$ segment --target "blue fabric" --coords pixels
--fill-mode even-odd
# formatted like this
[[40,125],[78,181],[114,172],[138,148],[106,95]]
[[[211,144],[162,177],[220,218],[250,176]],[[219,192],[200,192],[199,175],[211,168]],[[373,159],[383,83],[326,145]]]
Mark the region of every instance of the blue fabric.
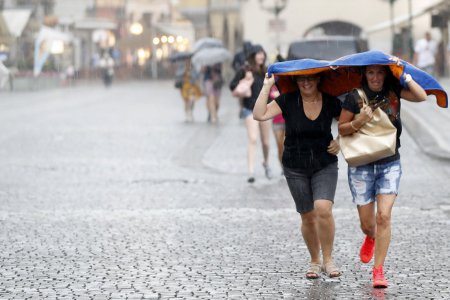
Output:
[[279,74],[289,72],[293,72],[303,70],[308,70],[315,69],[323,67],[331,68],[339,66],[361,66],[379,64],[386,65],[393,64],[392,56],[386,54],[380,51],[367,51],[342,57],[332,61],[309,59],[304,59],[287,61],[276,63],[270,66],[268,71],[269,75],[274,74]]
[[277,85],[282,94],[295,90],[297,87],[290,77],[292,75],[304,75],[318,73],[324,74],[321,86],[325,92],[338,96],[347,92],[356,87],[360,86],[362,76],[359,67],[369,65],[388,65],[396,78],[399,79],[402,86],[406,87],[403,77],[404,73],[410,74],[415,81],[429,94],[435,95],[439,106],[444,107],[448,107],[448,97],[446,92],[436,79],[427,73],[403,60],[400,65],[395,64],[395,57],[384,53],[380,51],[368,51],[342,57],[332,61],[305,59],[278,62],[271,65],[268,70],[269,75],[275,75]]

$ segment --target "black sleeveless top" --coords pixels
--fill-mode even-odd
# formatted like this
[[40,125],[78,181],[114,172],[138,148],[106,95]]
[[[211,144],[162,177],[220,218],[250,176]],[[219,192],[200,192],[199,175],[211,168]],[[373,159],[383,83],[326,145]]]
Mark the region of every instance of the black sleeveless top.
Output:
[[337,162],[337,156],[327,152],[328,147],[333,138],[331,131],[332,120],[340,115],[341,109],[341,103],[337,98],[322,92],[322,108],[320,113],[315,120],[311,120],[305,115],[302,98],[300,92],[296,91],[291,93],[281,95],[275,100],[281,109],[284,118],[286,122],[286,132],[282,162],[284,166],[290,168],[315,171],[323,168],[333,162]]
[[[400,142],[400,137],[402,130],[402,125],[400,115],[400,111],[401,105],[400,100],[401,86],[397,85],[390,87],[383,87],[383,90],[379,92],[375,92],[369,89],[368,84],[363,84],[362,88],[364,91],[370,104],[374,104],[387,98],[389,100],[387,105],[380,106],[386,113],[397,130],[396,146],[396,150],[394,155],[387,157],[371,163],[372,164],[379,164],[388,163],[400,159],[400,155],[398,150],[401,145]],[[358,93],[356,91],[352,91],[347,95],[345,100],[342,104],[342,108],[354,114],[357,114],[361,111],[358,103],[359,97]],[[392,92],[396,96],[391,96]]]

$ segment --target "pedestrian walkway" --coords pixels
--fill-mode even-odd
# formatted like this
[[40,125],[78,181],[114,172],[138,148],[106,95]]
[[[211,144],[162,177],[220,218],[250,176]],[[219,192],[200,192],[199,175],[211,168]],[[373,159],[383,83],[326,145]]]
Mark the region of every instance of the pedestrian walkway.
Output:
[[[449,108],[441,108],[436,104],[436,100],[434,96],[429,96],[427,101],[419,103],[413,103],[406,101],[402,101],[402,122],[411,135],[424,152],[433,157],[450,160],[450,112]],[[440,82],[446,91],[450,91],[450,78],[443,78]]]
[[[390,286],[387,290],[376,290],[371,287],[370,266],[359,263],[358,252],[363,237],[348,187],[345,161],[340,157],[339,181],[333,210],[336,222],[335,259],[343,271],[342,278],[330,279],[323,275],[316,282],[305,279],[305,268],[309,258],[299,230],[299,219],[286,183],[279,173],[275,153],[270,153],[275,176],[271,181],[265,178],[260,164],[255,184],[249,185],[246,180],[246,130],[239,118],[236,100],[224,88],[218,125],[208,124],[204,99],[197,103],[194,123],[185,124],[182,102],[171,81],[117,83],[107,90],[102,85],[28,93],[9,93],[0,102],[0,251],[0,299],[280,299],[449,299],[450,242],[449,217],[444,207],[450,202],[450,188],[447,183],[450,172],[450,162],[439,161],[424,154],[414,141],[408,129],[402,135],[402,174],[401,191],[394,207],[392,241],[385,267]],[[411,106],[413,112],[421,112],[417,106]]]

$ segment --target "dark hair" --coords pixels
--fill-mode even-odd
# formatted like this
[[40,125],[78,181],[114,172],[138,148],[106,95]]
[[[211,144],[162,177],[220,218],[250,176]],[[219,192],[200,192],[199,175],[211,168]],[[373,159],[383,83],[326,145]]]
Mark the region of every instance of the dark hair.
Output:
[[251,42],[249,41],[244,41],[242,48],[243,53],[246,59],[248,57],[252,50],[253,46]]
[[285,61],[285,60],[281,54],[277,54],[276,56],[276,60],[277,62],[281,62]]
[[253,72],[259,73],[263,75],[267,72],[267,69],[264,62],[262,65],[257,65],[256,62],[255,57],[257,53],[262,51],[263,52],[265,57],[265,62],[267,58],[267,55],[261,45],[253,45],[251,50],[249,53],[248,58],[248,62]]
[[[386,74],[383,85],[383,88],[391,88],[397,84],[398,84],[398,79],[397,81],[389,67],[385,65],[378,65],[381,66],[385,70]],[[361,67],[362,77],[362,83],[363,85],[368,86],[368,84],[367,79],[365,75],[367,68],[368,67],[373,65],[367,65],[369,66],[365,66]]]
[[324,75],[321,71],[320,73],[311,74],[307,75],[293,75],[291,76],[291,80],[297,88],[297,77],[308,76],[317,76],[319,78],[319,82],[317,87],[319,91],[321,89],[321,85],[323,81],[324,77]]
[[297,79],[297,77],[314,77],[312,76],[322,78],[323,76],[322,72],[318,72],[320,73],[307,74],[303,74],[291,75],[291,79],[294,81],[298,80]]

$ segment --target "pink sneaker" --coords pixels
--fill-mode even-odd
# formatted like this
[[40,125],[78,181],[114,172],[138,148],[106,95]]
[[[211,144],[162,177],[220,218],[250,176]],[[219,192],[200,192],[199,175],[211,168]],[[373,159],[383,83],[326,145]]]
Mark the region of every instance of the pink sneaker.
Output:
[[375,267],[373,267],[373,287],[376,288],[386,288],[388,287],[388,283],[386,279],[384,277],[384,273],[383,266],[381,266],[377,268]]
[[361,262],[366,263],[370,262],[374,254],[375,240],[366,235],[365,239],[361,247],[360,252],[360,258]]

